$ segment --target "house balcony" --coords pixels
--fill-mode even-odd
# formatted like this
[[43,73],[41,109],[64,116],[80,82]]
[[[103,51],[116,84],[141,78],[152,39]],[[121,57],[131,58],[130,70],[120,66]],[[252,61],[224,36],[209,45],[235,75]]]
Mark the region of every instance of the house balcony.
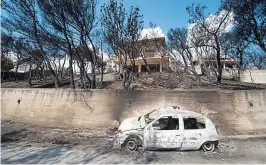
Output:
[[[144,62],[144,59],[142,57],[134,58],[135,64],[138,68],[138,72],[145,72],[146,64],[147,63],[148,66],[150,67],[151,71],[157,71],[161,72],[169,70],[169,57],[167,56],[159,57],[161,56],[156,56],[152,57],[146,57]],[[117,57],[112,61],[116,64],[119,65],[119,59]],[[132,61],[131,60],[127,60],[126,64],[128,65],[126,66],[130,66],[132,65]],[[145,60],[147,62],[145,64]]]

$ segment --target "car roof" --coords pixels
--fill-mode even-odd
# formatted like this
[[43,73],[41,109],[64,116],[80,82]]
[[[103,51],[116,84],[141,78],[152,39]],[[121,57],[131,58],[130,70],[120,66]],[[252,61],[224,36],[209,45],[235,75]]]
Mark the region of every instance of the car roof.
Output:
[[166,106],[164,107],[158,108],[153,111],[155,111],[160,114],[159,115],[159,116],[164,115],[181,115],[185,117],[189,117],[187,116],[191,117],[193,116],[194,117],[205,117],[204,115],[191,111],[186,110],[179,108],[181,107],[175,106]]

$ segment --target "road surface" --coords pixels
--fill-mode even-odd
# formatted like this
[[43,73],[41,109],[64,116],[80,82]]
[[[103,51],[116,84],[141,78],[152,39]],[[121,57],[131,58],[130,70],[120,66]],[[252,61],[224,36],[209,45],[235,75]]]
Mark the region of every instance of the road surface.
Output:
[[106,138],[92,144],[84,145],[78,145],[68,144],[64,145],[35,143],[20,142],[4,143],[1,144],[1,163],[6,164],[10,163],[15,164],[17,163],[22,164],[39,163],[54,164],[58,163],[73,164],[83,163],[82,164],[92,163],[96,164],[107,163],[115,164],[116,163],[172,163],[178,164],[187,163],[266,163],[266,139],[240,140],[224,140],[220,142],[218,151],[211,153],[205,153],[201,151],[188,151],[184,152],[178,151],[148,151],[141,153],[136,152],[132,153],[121,151],[112,146],[112,139]]

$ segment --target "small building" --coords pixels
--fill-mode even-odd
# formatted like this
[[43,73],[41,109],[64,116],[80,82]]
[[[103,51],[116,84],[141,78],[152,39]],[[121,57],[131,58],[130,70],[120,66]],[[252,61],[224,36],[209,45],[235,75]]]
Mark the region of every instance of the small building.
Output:
[[[220,57],[221,65],[223,69],[230,68],[232,69],[236,67],[236,65],[240,62],[235,58],[227,55],[223,55]],[[206,58],[195,60],[193,62],[196,67],[197,65],[201,66],[205,64],[206,67],[214,66],[212,67],[217,68],[217,61],[215,57],[213,57],[209,58],[205,57]]]
[[[165,37],[157,37],[159,38],[143,39],[138,41],[137,43],[138,47],[138,51],[134,54],[135,68],[138,72],[147,72],[147,66],[149,67],[150,71],[155,72],[161,72],[168,71],[169,69],[169,58],[166,53],[166,46]],[[128,67],[128,68],[132,68],[132,63],[129,57],[126,63]],[[116,58],[113,60],[115,64],[119,66],[120,65],[119,58]]]

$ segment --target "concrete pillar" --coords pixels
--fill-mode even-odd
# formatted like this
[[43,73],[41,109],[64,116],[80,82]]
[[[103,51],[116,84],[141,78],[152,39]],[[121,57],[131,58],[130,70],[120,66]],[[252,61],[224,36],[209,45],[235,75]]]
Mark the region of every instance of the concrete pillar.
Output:
[[162,61],[160,61],[160,72],[162,72]]
[[140,74],[141,70],[141,64],[139,62],[138,67],[138,71]]

